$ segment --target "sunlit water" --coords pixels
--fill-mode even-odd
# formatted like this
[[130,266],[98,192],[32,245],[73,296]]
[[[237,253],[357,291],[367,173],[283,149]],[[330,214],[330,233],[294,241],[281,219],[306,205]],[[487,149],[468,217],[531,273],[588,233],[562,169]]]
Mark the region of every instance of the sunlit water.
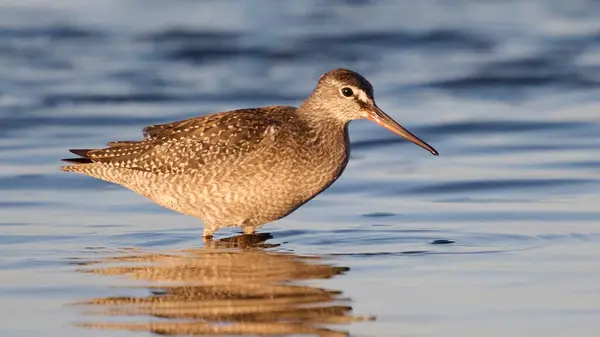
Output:
[[[597,336],[600,326],[600,24],[600,6],[594,1],[333,1],[329,2],[227,1],[1,1],[0,5],[0,257],[0,336],[135,336],[140,331],[185,334],[247,334],[345,336]],[[138,139],[143,126],[217,111],[273,104],[298,104],[312,89],[321,73],[338,66],[358,70],[374,84],[378,105],[441,152],[438,158],[368,122],[351,123],[352,157],[344,175],[327,191],[285,219],[262,228],[266,235],[241,246],[219,242],[204,245],[200,221],[170,212],[118,186],[57,170],[68,148],[97,147],[114,140]],[[238,235],[235,230],[223,229],[216,240]]]

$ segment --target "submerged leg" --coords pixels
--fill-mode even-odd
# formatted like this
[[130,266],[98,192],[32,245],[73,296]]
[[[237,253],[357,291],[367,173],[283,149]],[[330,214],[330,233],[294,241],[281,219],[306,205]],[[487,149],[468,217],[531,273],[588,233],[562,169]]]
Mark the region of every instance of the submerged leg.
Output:
[[217,227],[207,226],[205,225],[203,233],[203,238],[206,239],[210,239],[212,238],[212,234],[216,231]]

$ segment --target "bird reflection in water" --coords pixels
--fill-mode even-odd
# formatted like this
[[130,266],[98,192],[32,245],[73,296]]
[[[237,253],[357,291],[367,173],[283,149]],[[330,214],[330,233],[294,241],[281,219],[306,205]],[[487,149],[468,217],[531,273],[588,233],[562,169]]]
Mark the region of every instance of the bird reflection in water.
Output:
[[[302,280],[324,279],[343,274],[349,268],[327,265],[319,258],[265,250],[274,246],[264,242],[272,237],[266,234],[242,235],[207,243],[204,248],[162,254],[142,252],[90,262],[83,272],[107,275],[124,275],[156,284],[149,286],[151,294],[143,297],[104,297],[78,303],[86,306],[88,313],[110,316],[146,316],[154,319],[141,323],[120,323],[116,322],[82,323],[84,327],[100,329],[121,329],[169,335],[280,335],[348,336],[347,332],[330,329],[324,325],[346,324],[354,321],[371,320],[372,317],[351,316],[352,307],[344,304],[350,300],[342,298],[340,291],[330,290],[293,283]],[[127,264],[115,266],[114,262]]]

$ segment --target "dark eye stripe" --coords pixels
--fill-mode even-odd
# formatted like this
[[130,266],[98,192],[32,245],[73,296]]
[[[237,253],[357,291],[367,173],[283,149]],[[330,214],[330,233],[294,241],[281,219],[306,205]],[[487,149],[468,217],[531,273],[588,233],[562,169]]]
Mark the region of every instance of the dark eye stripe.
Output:
[[360,100],[360,99],[355,100],[358,102],[360,108],[364,110],[369,110],[369,104]]

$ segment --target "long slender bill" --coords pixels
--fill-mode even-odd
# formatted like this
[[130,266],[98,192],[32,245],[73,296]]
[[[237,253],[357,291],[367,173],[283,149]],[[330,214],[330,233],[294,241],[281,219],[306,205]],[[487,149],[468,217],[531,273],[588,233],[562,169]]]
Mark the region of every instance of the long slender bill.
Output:
[[435,156],[439,155],[435,149],[400,125],[378,107],[374,104],[373,111],[368,113],[367,118],[372,121],[379,125],[384,127],[389,130],[413,143],[427,150]]

